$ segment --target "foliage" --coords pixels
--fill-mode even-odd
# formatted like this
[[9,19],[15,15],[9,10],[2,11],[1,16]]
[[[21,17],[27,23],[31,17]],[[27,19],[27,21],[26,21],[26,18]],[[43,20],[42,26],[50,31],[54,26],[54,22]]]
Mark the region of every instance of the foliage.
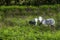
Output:
[[60,4],[60,0],[8,0],[10,1],[6,0],[0,0],[0,5],[32,5],[37,6],[46,4],[49,5],[50,4],[51,5],[56,4]]

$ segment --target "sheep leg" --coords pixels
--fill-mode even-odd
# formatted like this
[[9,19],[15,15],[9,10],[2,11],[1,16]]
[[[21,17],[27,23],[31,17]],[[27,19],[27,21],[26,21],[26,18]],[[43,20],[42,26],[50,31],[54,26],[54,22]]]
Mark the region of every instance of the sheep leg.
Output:
[[51,25],[51,31],[55,31],[55,26],[53,25]]

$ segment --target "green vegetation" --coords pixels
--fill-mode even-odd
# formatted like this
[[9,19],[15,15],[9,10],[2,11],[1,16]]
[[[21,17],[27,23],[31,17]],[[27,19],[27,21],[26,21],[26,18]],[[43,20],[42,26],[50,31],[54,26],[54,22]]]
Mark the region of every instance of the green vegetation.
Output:
[[[57,5],[50,5],[46,6],[48,5],[38,6],[40,7],[34,6],[0,6],[0,40],[60,40],[60,24],[59,26],[60,22],[60,8],[59,4]],[[41,16],[41,15],[45,18],[51,18],[51,17],[55,19],[56,21],[56,31],[55,32],[51,32],[50,28],[43,25],[38,26],[40,25],[36,26],[29,25],[28,21],[36,17]]]
[[37,6],[47,4],[47,5],[60,4],[60,0],[0,0],[0,5],[32,5]]

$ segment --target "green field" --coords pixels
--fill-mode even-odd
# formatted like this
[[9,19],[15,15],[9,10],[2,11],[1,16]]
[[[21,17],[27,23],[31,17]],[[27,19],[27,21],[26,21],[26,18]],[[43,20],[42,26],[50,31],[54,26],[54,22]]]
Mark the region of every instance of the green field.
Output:
[[[30,6],[1,6],[0,9],[0,40],[60,40],[60,13],[59,9],[60,11],[60,6],[56,5],[51,5],[49,6],[46,5],[38,7]],[[54,18],[56,22],[55,27],[56,25],[56,31],[55,32],[51,32],[50,28],[47,26],[47,27],[43,25],[42,25],[38,26],[40,25],[34,26],[35,25],[31,26],[33,25],[29,25],[28,21],[29,23],[29,19],[30,20],[36,17],[42,16],[41,15],[45,18]]]

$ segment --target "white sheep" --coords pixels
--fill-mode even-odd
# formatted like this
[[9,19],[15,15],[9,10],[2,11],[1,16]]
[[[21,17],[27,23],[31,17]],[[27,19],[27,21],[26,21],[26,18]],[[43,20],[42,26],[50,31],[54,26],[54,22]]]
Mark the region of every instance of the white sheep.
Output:
[[52,30],[55,30],[55,26],[54,28],[55,24],[55,20],[53,18],[45,19],[44,19],[40,16],[38,19],[41,24],[50,26]]

